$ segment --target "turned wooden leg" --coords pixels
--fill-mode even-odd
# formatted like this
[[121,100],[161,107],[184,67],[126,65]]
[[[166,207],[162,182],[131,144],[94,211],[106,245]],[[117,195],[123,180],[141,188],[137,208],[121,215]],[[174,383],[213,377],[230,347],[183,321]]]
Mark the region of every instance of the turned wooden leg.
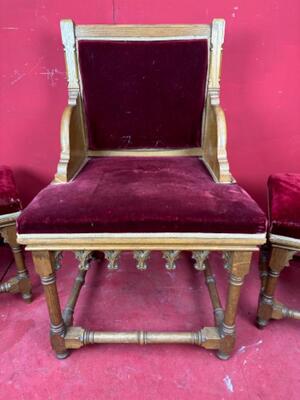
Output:
[[222,307],[221,302],[217,288],[216,284],[216,280],[214,275],[212,272],[211,267],[208,261],[206,263],[206,267],[204,271],[205,281],[208,288],[209,293],[213,308],[214,313],[214,317],[216,326],[220,326],[222,323],[224,319],[224,311]]
[[35,251],[32,253],[36,271],[39,275],[43,286],[50,319],[50,338],[52,347],[55,352],[58,359],[63,359],[67,357],[69,353],[65,346],[65,327],[63,319],[57,290],[55,272],[55,256],[54,252],[48,251]]
[[227,262],[228,260],[227,268],[230,274],[228,291],[227,296],[227,300],[223,322],[220,327],[220,334],[221,338],[220,347],[217,355],[220,359],[225,360],[229,358],[235,343],[235,322],[241,287],[244,281],[244,278],[249,271],[252,254],[251,252],[232,252],[227,254]]
[[8,243],[13,253],[17,271],[17,276],[11,279],[7,282],[1,285],[3,288],[5,285],[8,290],[4,290],[12,293],[16,293],[20,292],[24,301],[30,303],[32,298],[31,289],[31,284],[26,266],[25,265],[21,247],[17,242],[16,235],[16,228],[15,224],[3,227],[1,233],[3,237],[5,242]]
[[65,326],[68,327],[73,325],[73,318],[75,306],[77,302],[80,292],[81,289],[85,282],[85,278],[87,271],[88,270],[79,270],[72,288],[71,295],[63,312],[63,319],[65,323]]
[[268,323],[272,316],[273,308],[273,300],[277,282],[281,272],[293,257],[295,251],[274,247],[272,249],[267,280],[264,288],[262,292],[260,297],[257,315],[257,325],[261,328],[265,327]]
[[75,252],[76,257],[79,261],[79,271],[75,279],[69,299],[63,313],[63,317],[66,327],[73,325],[73,317],[76,305],[81,289],[85,282],[85,278],[86,274],[90,267],[90,263],[94,256],[94,252],[90,251],[81,251],[83,250]]
[[264,244],[266,245],[262,245],[260,250],[259,257],[259,271],[261,283],[261,288],[262,292],[265,287],[267,281],[269,265],[270,254],[271,252],[271,248],[269,244]]

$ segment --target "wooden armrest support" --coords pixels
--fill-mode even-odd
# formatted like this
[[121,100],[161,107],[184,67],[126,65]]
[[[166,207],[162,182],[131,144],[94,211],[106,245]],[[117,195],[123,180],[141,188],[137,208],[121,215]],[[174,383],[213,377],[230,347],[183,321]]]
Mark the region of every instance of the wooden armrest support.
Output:
[[78,97],[75,105],[68,105],[63,112],[61,120],[61,153],[54,182],[59,183],[67,182],[71,180],[86,162],[86,144],[81,113],[81,105]]
[[209,99],[207,103],[206,113],[207,111],[206,120],[205,133],[203,147],[203,159],[209,171],[216,182],[221,183],[233,183],[235,181],[230,172],[229,165],[227,158],[226,141],[227,143],[227,132],[225,115],[223,109],[218,105],[213,105]]

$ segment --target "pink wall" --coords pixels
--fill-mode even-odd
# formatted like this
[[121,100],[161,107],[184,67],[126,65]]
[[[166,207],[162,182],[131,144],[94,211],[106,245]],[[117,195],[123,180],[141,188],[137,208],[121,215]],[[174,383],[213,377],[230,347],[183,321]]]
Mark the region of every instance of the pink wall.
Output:
[[64,58],[60,39],[59,20],[63,18],[71,18],[78,23],[195,23],[210,22],[213,17],[223,17],[227,20],[226,39],[224,50],[222,84],[222,104],[227,114],[229,157],[233,174],[261,205],[265,207],[265,186],[267,177],[271,172],[300,170],[299,152],[300,144],[300,116],[298,99],[300,74],[300,0],[235,0],[211,0],[207,1],[191,0],[91,0],[87,1],[61,0],[0,0],[0,78],[1,84],[0,129],[0,163],[11,165],[14,170],[22,199],[25,204],[44,186],[51,180],[55,172],[59,154],[59,133],[60,117],[67,100],[66,82],[64,70]]

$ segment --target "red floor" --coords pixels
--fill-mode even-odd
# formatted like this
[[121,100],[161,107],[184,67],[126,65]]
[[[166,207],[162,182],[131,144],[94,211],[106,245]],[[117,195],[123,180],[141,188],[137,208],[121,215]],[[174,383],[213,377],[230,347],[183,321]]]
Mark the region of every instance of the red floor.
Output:
[[[73,352],[70,357],[62,361],[57,360],[51,351],[48,339],[48,317],[41,287],[32,267],[31,256],[27,253],[27,262],[33,281],[34,300],[32,304],[24,304],[18,295],[1,294],[0,317],[1,321],[0,330],[0,399],[61,399],[66,400],[86,399],[131,399],[155,400],[216,399],[300,399],[300,321],[286,320],[272,323],[263,331],[256,328],[254,324],[259,286],[256,257],[253,263],[252,270],[243,289],[237,323],[237,334],[236,352],[229,361],[219,361],[214,353],[194,346],[172,345],[92,345]],[[93,264],[90,270],[78,304],[75,320],[76,325],[99,330],[198,330],[202,325],[212,325],[212,315],[207,292],[201,273],[193,271],[187,253],[178,264],[176,271],[170,272],[165,270],[159,254],[153,254],[147,271],[136,271],[131,254],[125,253],[118,271],[108,271],[103,264]],[[277,296],[291,306],[300,308],[300,268],[288,268],[283,272]],[[58,273],[59,289],[64,303],[76,270],[73,256],[67,252],[63,260],[63,267]],[[221,265],[221,259],[217,256],[214,260],[216,276],[220,285],[220,292],[224,297],[226,274]],[[0,250],[0,276],[11,256],[3,246]],[[12,267],[8,275],[13,273]]]

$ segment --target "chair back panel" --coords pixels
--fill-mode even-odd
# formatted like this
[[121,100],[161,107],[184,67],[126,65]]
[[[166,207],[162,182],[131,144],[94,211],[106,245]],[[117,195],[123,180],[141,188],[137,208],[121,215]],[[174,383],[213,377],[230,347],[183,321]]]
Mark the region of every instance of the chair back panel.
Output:
[[162,148],[172,149],[197,147],[201,146],[201,132],[203,111],[205,102],[208,70],[208,39],[156,40],[108,40],[104,38],[100,40],[94,38],[78,40],[77,47],[81,87],[89,150],[98,150]]

